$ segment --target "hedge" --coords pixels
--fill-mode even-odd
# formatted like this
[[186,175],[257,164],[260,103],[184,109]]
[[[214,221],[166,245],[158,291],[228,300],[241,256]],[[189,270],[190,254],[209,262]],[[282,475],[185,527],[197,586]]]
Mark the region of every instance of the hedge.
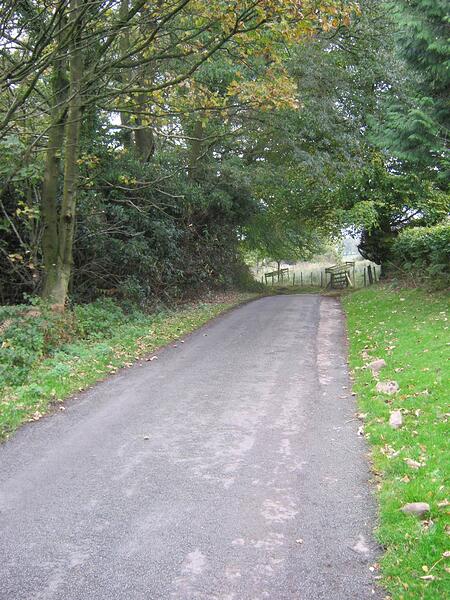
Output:
[[450,223],[427,227],[408,228],[401,232],[394,242],[391,251],[392,262],[398,267],[408,273],[414,274],[418,277],[432,279],[439,283],[446,285],[450,283]]

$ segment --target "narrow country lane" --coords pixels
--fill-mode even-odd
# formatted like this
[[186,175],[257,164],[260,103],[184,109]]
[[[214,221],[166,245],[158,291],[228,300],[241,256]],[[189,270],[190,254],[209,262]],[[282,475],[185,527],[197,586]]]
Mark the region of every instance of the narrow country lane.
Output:
[[158,360],[140,363],[123,371],[66,405],[65,411],[25,427],[0,448],[0,599],[7,600],[360,600],[384,597],[376,588],[370,568],[379,553],[371,535],[375,522],[375,505],[368,483],[369,475],[364,441],[358,435],[346,364],[344,322],[338,300],[311,295],[266,297],[238,308],[161,353]]

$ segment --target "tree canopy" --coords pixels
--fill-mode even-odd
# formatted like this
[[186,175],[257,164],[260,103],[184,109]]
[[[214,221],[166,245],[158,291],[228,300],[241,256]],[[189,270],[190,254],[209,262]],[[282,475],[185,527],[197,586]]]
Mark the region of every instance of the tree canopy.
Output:
[[[87,0],[5,2],[0,21],[0,246],[0,302],[21,302],[24,294],[39,294],[61,308],[69,298],[85,301],[105,294],[143,303],[171,300],[211,285],[229,285],[240,271],[241,247],[278,260],[307,257],[350,226],[364,240],[386,230],[385,215],[392,215],[389,232],[396,234],[396,213],[417,215],[407,225],[429,222],[446,212],[446,146],[448,122],[444,2],[319,1],[259,0],[236,2],[190,0],[147,2],[128,0],[108,0],[100,4]],[[381,261],[379,249],[370,255]],[[417,139],[417,127],[425,138]]]

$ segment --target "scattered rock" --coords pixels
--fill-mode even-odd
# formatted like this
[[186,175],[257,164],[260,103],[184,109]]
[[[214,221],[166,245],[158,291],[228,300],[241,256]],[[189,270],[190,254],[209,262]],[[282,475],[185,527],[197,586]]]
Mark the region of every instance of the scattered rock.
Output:
[[412,515],[421,518],[425,516],[430,511],[430,507],[428,503],[422,502],[415,502],[413,503],[406,504],[400,509],[403,513]]
[[367,364],[366,367],[367,368],[371,370],[374,377],[378,376],[382,368],[386,367],[386,361],[383,359],[377,359]]
[[408,458],[406,458],[405,461],[407,465],[411,468],[415,469],[419,469],[422,465],[421,463],[412,459]]
[[376,390],[377,392],[386,394],[391,395],[397,393],[399,390],[399,386],[397,382],[395,381],[379,381],[376,386]]
[[402,426],[403,422],[402,415],[400,411],[396,410],[390,413],[389,424],[392,428],[397,429],[398,429]]

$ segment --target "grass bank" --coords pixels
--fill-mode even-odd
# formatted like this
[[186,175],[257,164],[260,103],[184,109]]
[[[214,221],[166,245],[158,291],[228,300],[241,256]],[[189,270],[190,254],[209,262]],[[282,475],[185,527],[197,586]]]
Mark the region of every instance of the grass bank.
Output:
[[[382,583],[395,600],[417,599],[432,600],[448,597],[450,586],[449,552],[450,548],[449,491],[449,410],[450,386],[448,365],[449,347],[448,296],[416,290],[395,291],[381,287],[359,290],[344,297],[343,302],[347,314],[350,343],[350,361],[354,376],[354,390],[357,395],[366,435],[372,450],[373,468],[377,482],[380,515],[377,536],[385,551],[381,564]],[[396,381],[400,389],[392,395],[377,392],[374,376],[364,365],[380,357],[388,363],[379,374],[379,381]],[[401,507],[412,502],[424,502],[430,504],[430,512],[422,519],[400,512]],[[401,410],[403,425],[396,430],[388,423],[393,410]]]
[[169,311],[162,311],[152,314],[135,311],[125,313],[119,306],[111,301],[99,301],[89,305],[76,306],[73,310],[62,314],[54,314],[43,306],[32,309],[28,306],[0,307],[0,439],[5,439],[24,422],[38,420],[66,398],[104,378],[118,369],[131,365],[133,361],[149,355],[159,348],[191,332],[225,311],[258,295],[242,293],[231,293]]

